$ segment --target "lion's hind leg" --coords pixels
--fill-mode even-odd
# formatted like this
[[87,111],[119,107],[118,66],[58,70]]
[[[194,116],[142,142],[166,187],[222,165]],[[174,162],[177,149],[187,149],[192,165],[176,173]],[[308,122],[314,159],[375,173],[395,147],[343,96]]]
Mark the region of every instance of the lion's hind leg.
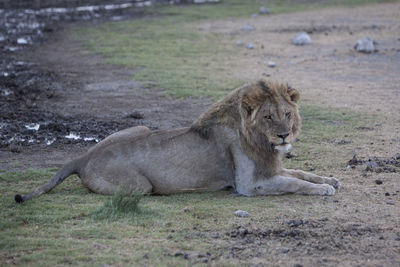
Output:
[[129,194],[135,192],[144,194],[148,194],[152,192],[153,187],[149,180],[138,172],[131,168],[132,169],[127,170],[122,169],[118,170],[108,170],[104,173],[91,173],[82,179],[83,184],[90,190],[96,193],[104,194],[108,195],[113,194],[119,191]]
[[300,170],[295,170],[283,169],[282,174],[283,175],[285,176],[297,178],[306,181],[317,184],[327,184],[332,186],[336,189],[340,189],[340,184],[339,180],[335,178],[327,177],[320,176]]

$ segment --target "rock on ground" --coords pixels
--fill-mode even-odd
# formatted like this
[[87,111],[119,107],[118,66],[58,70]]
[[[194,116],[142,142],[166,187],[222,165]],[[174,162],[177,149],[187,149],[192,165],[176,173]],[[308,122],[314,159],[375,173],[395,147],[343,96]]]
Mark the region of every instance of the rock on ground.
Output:
[[248,217],[249,215],[250,214],[246,211],[242,210],[237,210],[236,212],[235,210],[235,215],[239,217]]
[[358,52],[367,53],[372,53],[377,51],[374,44],[373,39],[372,41],[369,37],[365,37],[365,38],[358,40],[354,47]]
[[270,14],[270,10],[268,8],[264,7],[260,7],[259,12],[259,13],[264,15],[269,14]]
[[305,32],[300,32],[296,34],[292,41],[294,45],[301,46],[306,45],[311,43],[311,39],[309,35]]

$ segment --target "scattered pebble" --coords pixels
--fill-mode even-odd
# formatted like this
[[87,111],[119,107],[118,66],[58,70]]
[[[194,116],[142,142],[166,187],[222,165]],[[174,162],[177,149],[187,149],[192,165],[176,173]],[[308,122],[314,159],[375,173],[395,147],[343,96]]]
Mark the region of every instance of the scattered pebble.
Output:
[[239,217],[248,217],[250,215],[247,211],[241,210],[237,210],[236,212],[235,210],[235,215]]
[[290,220],[286,223],[291,227],[296,227],[300,226],[304,224],[303,220],[299,219],[301,220]]
[[134,110],[132,111],[125,116],[125,117],[129,118],[138,119],[144,119],[144,115],[143,112],[136,110]]
[[270,14],[270,10],[268,8],[264,7],[260,7],[259,12],[260,14],[265,15]]
[[340,145],[341,145],[353,143],[352,142],[351,140],[342,140],[336,143]]
[[199,4],[214,3],[218,3],[221,1],[219,0],[193,0],[193,4]]
[[352,166],[351,165],[347,165],[346,170],[346,171],[350,171],[352,168]]
[[17,39],[17,44],[22,44],[23,45],[28,44],[28,40],[25,38],[21,38],[23,37]]
[[241,29],[241,30],[246,31],[250,31],[254,30],[254,27],[250,25],[244,25]]
[[373,39],[372,41],[369,37],[365,37],[365,38],[358,40],[354,47],[358,52],[367,53],[372,53],[377,51],[374,44]]
[[375,183],[379,185],[383,184],[383,181],[378,179],[374,181],[376,182]]
[[271,68],[274,68],[276,65],[277,64],[273,61],[268,61],[267,66]]
[[372,169],[379,167],[379,164],[375,161],[368,161],[364,164],[366,164],[367,168]]
[[211,237],[216,239],[219,238],[219,233],[213,233],[211,236]]
[[247,49],[251,49],[250,50],[255,48],[254,44],[250,43],[249,42],[246,46]]
[[218,3],[221,1],[219,0],[193,0],[194,5],[195,4],[199,4],[212,3]]
[[25,128],[29,130],[33,130],[38,131],[40,127],[40,124],[34,123],[30,123],[32,124],[25,125]]
[[387,201],[386,204],[390,205],[394,205],[394,202],[392,201]]
[[183,256],[185,253],[181,251],[178,251],[174,253],[173,256],[178,257],[179,256]]
[[296,34],[292,41],[294,45],[301,46],[306,45],[311,43],[311,39],[309,35],[305,32],[300,32]]
[[390,193],[389,192],[385,192],[385,196],[390,196]]
[[236,46],[239,46],[240,47],[244,45],[244,42],[242,40],[238,40],[237,42],[236,40]]

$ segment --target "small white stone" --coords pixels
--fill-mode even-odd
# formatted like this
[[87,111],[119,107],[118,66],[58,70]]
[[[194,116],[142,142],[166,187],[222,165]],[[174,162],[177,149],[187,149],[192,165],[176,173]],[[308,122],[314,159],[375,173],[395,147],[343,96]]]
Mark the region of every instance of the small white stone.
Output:
[[236,212],[235,210],[235,215],[239,217],[247,217],[251,215],[246,211],[242,210],[237,210]]
[[17,39],[17,44],[28,44],[28,40],[25,38],[21,38],[23,37]]
[[32,124],[25,125],[25,129],[26,128],[29,130],[33,130],[38,131],[40,127],[40,124],[34,123],[30,123]]
[[80,136],[73,133],[69,133],[69,135],[66,135],[65,138],[69,139],[78,140],[82,138]]
[[270,14],[270,10],[268,8],[264,7],[260,7],[259,12],[259,13],[264,15],[269,14]]
[[347,164],[346,171],[350,171],[352,168],[349,164],[348,166]]
[[241,40],[239,40],[236,42],[236,46],[240,46],[239,47],[244,45],[244,42]]
[[246,47],[248,48],[246,49],[254,49],[255,48],[254,44],[250,43],[248,43]]
[[369,37],[365,37],[365,38],[358,40],[355,46],[353,47],[359,52],[368,53],[372,53],[376,51],[374,43]]
[[241,29],[241,30],[246,31],[250,31],[254,30],[254,27],[250,25],[244,25]]
[[274,61],[268,61],[267,66],[273,68],[277,65],[276,64]]
[[306,45],[311,43],[311,39],[309,35],[305,32],[300,32],[296,34],[292,41],[294,45],[301,46]]

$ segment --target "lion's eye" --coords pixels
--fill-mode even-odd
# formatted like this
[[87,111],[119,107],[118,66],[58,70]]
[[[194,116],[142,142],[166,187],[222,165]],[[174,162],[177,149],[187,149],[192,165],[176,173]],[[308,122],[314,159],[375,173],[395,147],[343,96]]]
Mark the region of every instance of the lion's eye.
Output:
[[288,112],[285,114],[286,118],[290,119],[291,115],[291,114],[292,113]]
[[264,118],[270,121],[272,121],[273,120],[271,115],[267,115],[265,116],[264,117]]

